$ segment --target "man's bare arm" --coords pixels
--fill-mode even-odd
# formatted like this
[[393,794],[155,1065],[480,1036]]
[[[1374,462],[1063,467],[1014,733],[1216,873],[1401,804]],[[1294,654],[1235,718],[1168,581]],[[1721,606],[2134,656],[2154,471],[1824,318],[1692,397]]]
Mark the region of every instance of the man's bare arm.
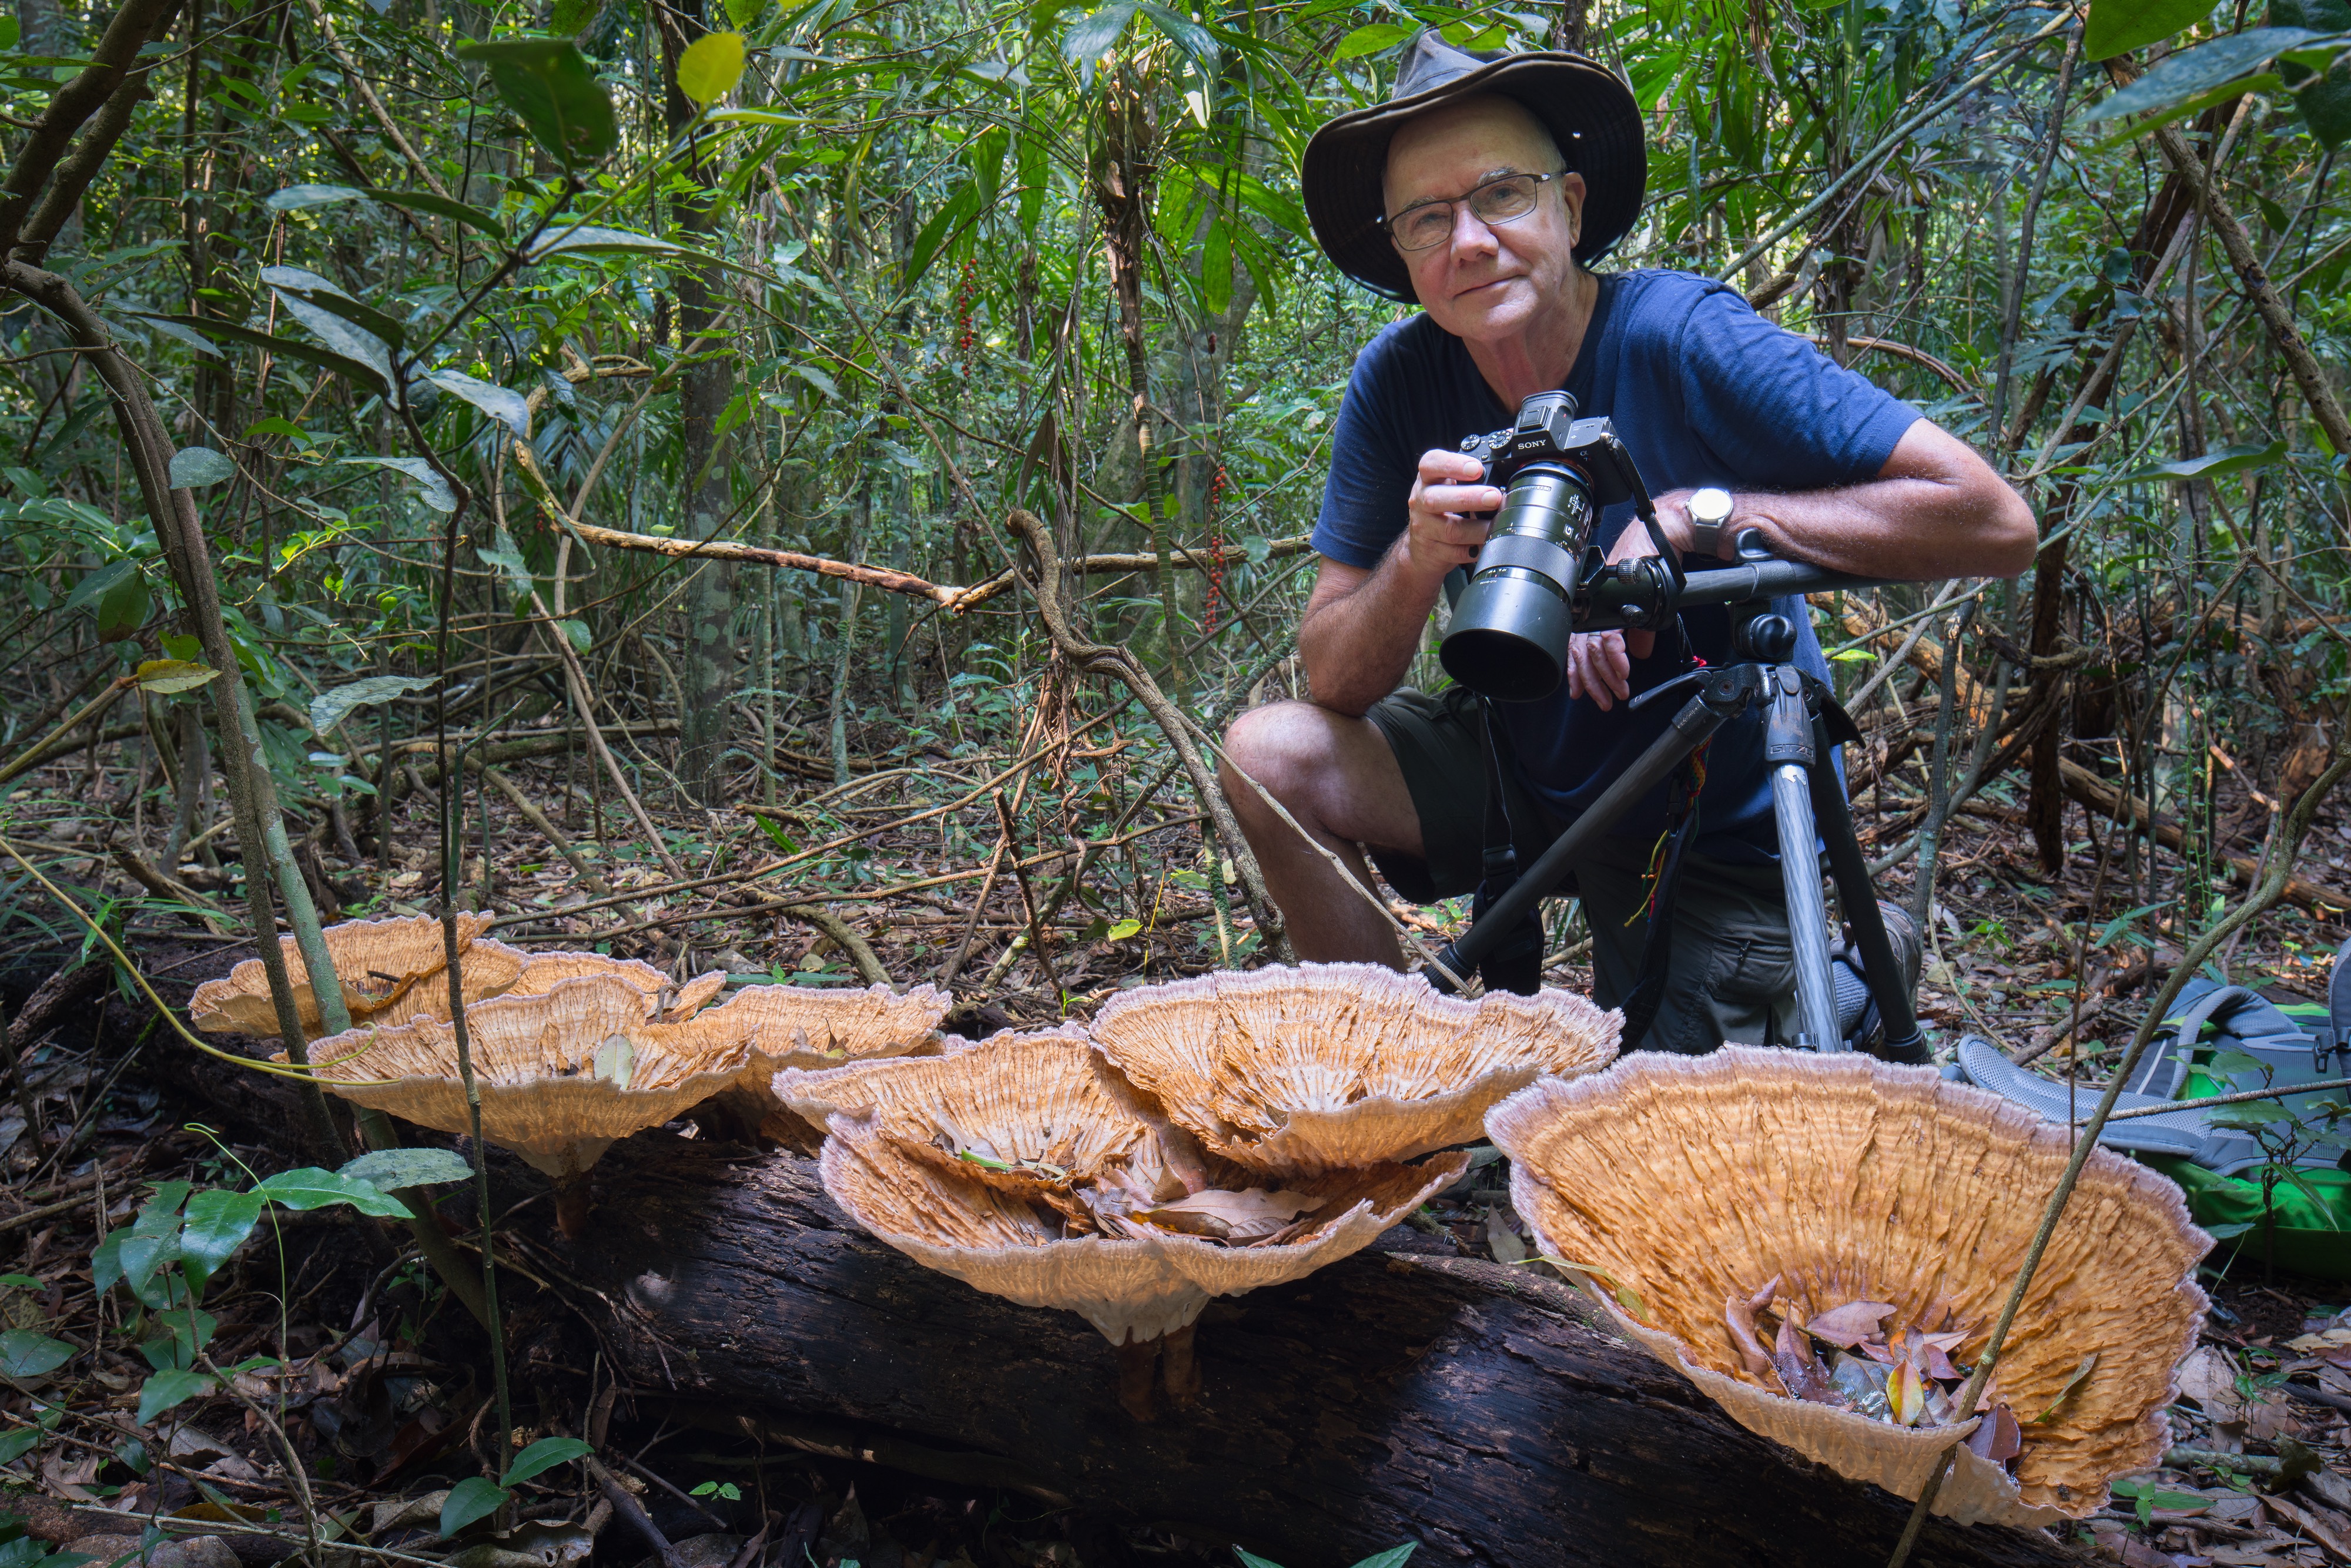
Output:
[[[1721,555],[1729,558],[1740,531],[1759,529],[1772,555],[1858,575],[1899,580],[2014,576],[2032,564],[2038,535],[2030,507],[1974,450],[1923,418],[1912,423],[1874,481],[1839,488],[1793,494],[1734,493],[1733,517],[1722,531]],[[1688,548],[1687,492],[1659,498],[1666,532],[1678,548]],[[1648,553],[1643,529],[1626,528],[1618,555]]]
[[1499,490],[1479,482],[1483,469],[1477,461],[1458,452],[1433,450],[1424,455],[1408,501],[1408,525],[1378,564],[1368,570],[1325,558],[1299,628],[1299,646],[1312,698],[1320,706],[1358,716],[1401,685],[1446,574],[1455,566],[1474,564],[1489,527],[1471,514],[1496,510],[1504,499]]

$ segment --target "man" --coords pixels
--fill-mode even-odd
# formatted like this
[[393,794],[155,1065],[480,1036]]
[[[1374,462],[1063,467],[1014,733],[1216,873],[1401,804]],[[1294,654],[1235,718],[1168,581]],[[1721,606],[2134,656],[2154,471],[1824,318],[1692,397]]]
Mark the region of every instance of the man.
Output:
[[[1229,730],[1225,785],[1301,959],[1403,962],[1390,925],[1332,863],[1335,855],[1369,886],[1359,844],[1405,897],[1426,904],[1478,886],[1489,845],[1485,712],[1458,685],[1435,697],[1399,689],[1450,570],[1474,563],[1502,496],[1457,448],[1461,438],[1507,426],[1530,393],[1565,388],[1586,417],[1610,416],[1653,493],[1664,532],[1692,571],[1732,558],[1737,536],[1757,529],[1772,554],[1855,574],[1908,580],[2018,573],[2033,558],[2036,528],[2026,505],[1979,456],[1906,405],[1752,312],[1736,292],[1691,274],[1587,271],[1632,228],[1646,181],[1640,112],[1625,85],[1593,61],[1568,52],[1473,57],[1425,32],[1410,43],[1390,102],[1333,119],[1310,142],[1301,180],[1318,242],[1349,277],[1423,309],[1383,331],[1359,355],[1334,427],[1332,463],[1313,544],[1323,559],[1298,635],[1311,699],[1252,710]],[[1686,1051],[1795,1037],[1792,965],[1759,716],[1725,725],[1710,741],[1671,919],[1662,992],[1647,1045]],[[1631,711],[1626,701],[1692,665],[1730,659],[1727,612],[1687,610],[1681,632],[1577,634],[1562,691],[1536,703],[1496,705],[1509,819],[1525,855],[1575,819],[1666,725],[1675,701]],[[1573,874],[1592,933],[1597,1000],[1622,1006],[1641,975],[1653,855],[1676,814],[1672,780],[1638,805]],[[1615,560],[1654,552],[1625,504],[1606,509],[1594,536]],[[1700,535],[1687,504],[1702,486],[1729,490],[1731,516]],[[1829,673],[1798,601],[1799,665]],[[1293,829],[1234,768],[1286,806]]]

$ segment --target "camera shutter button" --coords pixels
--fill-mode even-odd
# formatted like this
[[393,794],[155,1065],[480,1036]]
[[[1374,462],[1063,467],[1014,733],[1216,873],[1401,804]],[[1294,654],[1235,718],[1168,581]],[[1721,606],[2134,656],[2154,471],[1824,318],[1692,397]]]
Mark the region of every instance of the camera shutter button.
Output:
[[1693,493],[1687,504],[1694,551],[1709,556],[1719,556],[1723,528],[1732,515],[1734,505],[1730,493],[1719,487],[1707,486]]

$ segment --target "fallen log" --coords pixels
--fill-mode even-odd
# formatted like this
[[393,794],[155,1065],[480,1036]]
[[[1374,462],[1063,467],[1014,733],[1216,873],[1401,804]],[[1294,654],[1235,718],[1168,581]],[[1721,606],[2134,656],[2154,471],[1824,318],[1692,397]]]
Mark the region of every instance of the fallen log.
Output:
[[[1880,1564],[1899,1535],[1909,1505],[1813,1465],[1738,1427],[1685,1380],[1593,1325],[1564,1285],[1479,1260],[1405,1251],[1419,1239],[1399,1228],[1371,1249],[1292,1285],[1212,1302],[1201,1321],[1202,1406],[1139,1426],[1118,1406],[1114,1351],[1075,1314],[1022,1308],[925,1269],[862,1232],[826,1197],[806,1156],[656,1132],[623,1141],[595,1167],[596,1221],[576,1246],[556,1240],[539,1203],[517,1215],[522,1263],[590,1320],[602,1350],[643,1412],[775,1447],[874,1464],[960,1486],[1006,1489],[1112,1521],[1161,1524],[1196,1539],[1236,1542],[1290,1568],[1335,1568],[1410,1539],[1425,1546],[1417,1560],[1480,1568]],[[146,1052],[151,1073],[268,1139],[298,1124],[283,1082],[222,1071],[160,1030]],[[2077,1560],[2050,1535],[1933,1521],[1917,1558],[1944,1567],[2038,1568]],[[500,1210],[545,1184],[516,1161],[496,1155]]]
[[[2180,827],[2157,816],[2147,800],[2135,795],[2126,798],[2118,788],[2072,759],[2061,759],[2061,776],[2065,793],[2109,820],[2124,822],[2142,836],[2151,836],[2166,847],[2185,853],[2186,838]],[[2351,908],[2351,896],[2295,878],[2289,878],[2282,895],[2319,919],[2335,919]],[[2260,881],[2260,864],[2254,859],[2224,852],[2214,855],[2239,882],[2251,888]]]
[[[1408,1539],[1425,1543],[1426,1560],[1468,1564],[1879,1564],[1899,1533],[1908,1505],[1810,1464],[1738,1427],[1685,1381],[1584,1321],[1566,1288],[1481,1260],[1373,1250],[1287,1287],[1212,1303],[1201,1322],[1202,1408],[1137,1426],[1118,1407],[1113,1350],[1076,1315],[1020,1308],[923,1269],[855,1228],[823,1196],[810,1160],[651,1134],[615,1148],[598,1167],[599,1222],[566,1259],[569,1271],[608,1303],[599,1336],[640,1399],[679,1420],[819,1453],[862,1458],[950,1481],[1019,1489],[1046,1501],[1240,1544],[1293,1568],[1346,1563]],[[1921,1547],[1922,1562],[2005,1565],[2071,1561],[2049,1536],[1936,1521]]]

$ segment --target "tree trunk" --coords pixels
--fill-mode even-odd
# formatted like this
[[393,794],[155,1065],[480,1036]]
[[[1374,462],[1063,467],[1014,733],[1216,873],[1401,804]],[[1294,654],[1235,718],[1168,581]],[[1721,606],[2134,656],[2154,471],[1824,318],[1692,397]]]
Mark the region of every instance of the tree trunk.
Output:
[[[768,1158],[656,1133],[619,1146],[597,1167],[599,1223],[569,1264],[612,1308],[601,1338],[639,1398],[684,1420],[820,1451],[849,1451],[934,1477],[1007,1486],[1128,1520],[1162,1521],[1295,1565],[1343,1563],[1411,1539],[1459,1564],[1882,1563],[1908,1505],[1806,1463],[1739,1427],[1680,1376],[1587,1323],[1567,1288],[1484,1261],[1374,1249],[1290,1286],[1212,1303],[1198,1327],[1205,1398],[1197,1411],[1139,1426],[1118,1407],[1115,1352],[1076,1314],[1021,1308],[924,1269],[862,1233],[822,1195],[810,1160],[786,1152]],[[2067,1559],[2045,1536],[1936,1521],[1924,1556],[1939,1563],[2054,1563]],[[1421,1239],[1400,1228],[1382,1243],[1399,1249]]]
[[[718,326],[725,277],[715,266],[682,266],[674,275],[681,342],[687,353],[710,356],[690,365],[684,373],[681,403],[681,448],[684,455],[682,536],[700,539],[717,537],[733,509],[731,470],[716,430],[732,395],[731,375]],[[697,562],[685,597],[679,777],[696,800],[706,806],[723,803],[722,762],[737,683],[733,565],[724,561]],[[686,47],[704,33],[702,0],[681,0],[671,7],[664,29],[666,119],[674,134],[693,118],[694,110],[675,83],[676,61]],[[698,195],[676,203],[676,221],[690,236],[712,233],[712,201]],[[716,179],[716,170],[703,168],[698,152],[689,166],[695,179]]]

